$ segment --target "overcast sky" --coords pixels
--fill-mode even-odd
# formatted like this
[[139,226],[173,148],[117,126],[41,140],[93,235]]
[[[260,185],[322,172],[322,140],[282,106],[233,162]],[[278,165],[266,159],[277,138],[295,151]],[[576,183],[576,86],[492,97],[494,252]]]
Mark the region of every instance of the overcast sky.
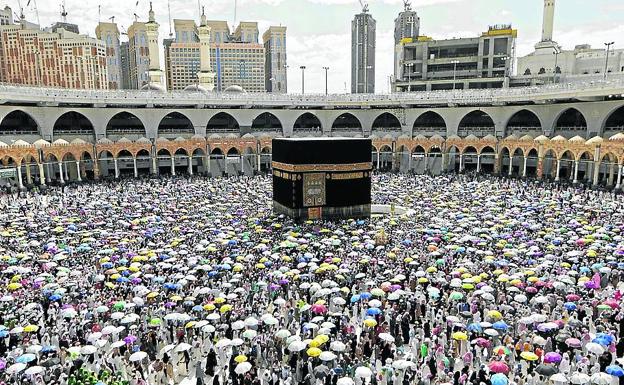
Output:
[[[324,92],[324,66],[329,66],[329,92],[340,93],[350,89],[350,24],[355,14],[361,11],[357,0],[238,0],[237,21],[259,21],[260,36],[269,25],[287,25],[287,49],[289,69],[288,90],[295,93],[301,92],[300,65],[306,65],[306,92]],[[437,38],[445,38],[474,36],[486,30],[490,24],[511,23],[518,29],[517,51],[519,55],[527,55],[538,40],[541,30],[543,0],[411,0],[421,19],[421,34]],[[616,48],[624,47],[624,0],[557,0],[554,39],[566,48],[573,48],[574,44],[588,43],[601,48],[606,41],[616,41]],[[120,27],[128,27],[132,22],[134,13],[139,14],[139,21],[146,21],[149,7],[149,0],[128,0],[65,0],[69,22],[79,24],[82,33],[94,35],[98,20],[107,21],[112,15]],[[368,0],[370,11],[377,23],[376,92],[387,92],[389,76],[393,73],[393,37],[394,19],[402,8],[402,0]],[[235,0],[170,0],[172,18],[199,19],[199,3],[205,5],[208,19],[225,20],[233,26]],[[26,7],[28,0],[21,0],[27,19],[36,22],[34,3],[38,5],[41,26],[48,26],[60,19],[60,6],[64,0],[30,0],[30,5]],[[160,31],[161,38],[169,35],[167,0],[153,0],[157,21],[161,24]],[[18,12],[18,0],[8,0],[6,3]],[[98,17],[98,5],[102,7]]]

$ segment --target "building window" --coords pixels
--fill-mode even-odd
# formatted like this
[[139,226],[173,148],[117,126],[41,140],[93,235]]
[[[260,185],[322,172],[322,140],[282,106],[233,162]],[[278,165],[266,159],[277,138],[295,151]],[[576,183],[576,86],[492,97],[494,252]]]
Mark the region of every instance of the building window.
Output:
[[485,55],[489,55],[490,47],[490,39],[486,39],[484,40],[483,49],[483,54]]
[[545,68],[541,67],[538,73],[539,74],[545,74],[546,72]]
[[527,75],[531,75],[531,70],[528,68],[527,68],[524,73],[524,75],[529,76]]

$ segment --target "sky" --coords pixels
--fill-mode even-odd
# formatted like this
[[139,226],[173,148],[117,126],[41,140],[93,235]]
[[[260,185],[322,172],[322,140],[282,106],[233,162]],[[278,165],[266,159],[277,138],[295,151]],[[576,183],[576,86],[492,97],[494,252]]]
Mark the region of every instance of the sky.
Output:
[[[351,20],[361,9],[358,0],[169,0],[172,19],[199,19],[199,4],[205,6],[207,17],[212,20],[225,20],[232,26],[235,20],[235,1],[237,5],[236,21],[255,21],[259,23],[260,35],[271,25],[287,25],[288,92],[301,93],[301,65],[305,65],[305,93],[324,93],[325,82],[323,66],[329,66],[328,79],[330,93],[344,93],[350,90],[350,61]],[[511,23],[518,30],[517,53],[520,57],[531,52],[541,33],[543,0],[412,0],[412,8],[417,11],[421,21],[420,34],[438,38],[468,37],[477,36],[493,24]],[[604,47],[604,42],[616,41],[615,48],[624,48],[624,0],[558,0],[556,5],[554,39],[567,50],[578,44],[588,43],[595,47]],[[106,21],[113,16],[120,27],[127,28],[133,21],[135,12],[141,21],[147,21],[149,0],[132,0],[64,0],[68,15],[66,21],[80,25],[80,32],[94,36],[98,20]],[[389,76],[393,74],[394,20],[403,7],[402,0],[368,0],[370,12],[377,22],[376,93],[389,92]],[[29,21],[38,22],[34,6],[37,5],[40,24],[45,27],[61,19],[60,11],[63,0],[6,0],[1,5],[8,5],[19,14],[19,1],[24,5],[24,13]],[[169,36],[168,0],[153,0],[153,5],[160,28],[161,39]]]

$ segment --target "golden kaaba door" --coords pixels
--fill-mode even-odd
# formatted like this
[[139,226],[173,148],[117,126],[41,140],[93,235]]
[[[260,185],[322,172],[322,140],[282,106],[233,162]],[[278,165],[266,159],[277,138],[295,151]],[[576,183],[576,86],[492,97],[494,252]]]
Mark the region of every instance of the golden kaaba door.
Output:
[[326,204],[325,173],[303,173],[303,207],[322,206]]

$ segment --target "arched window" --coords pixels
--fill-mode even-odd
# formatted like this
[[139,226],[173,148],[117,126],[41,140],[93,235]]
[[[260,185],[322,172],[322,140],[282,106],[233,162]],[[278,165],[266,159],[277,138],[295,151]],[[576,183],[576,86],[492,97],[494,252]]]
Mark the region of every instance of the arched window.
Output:
[[531,75],[531,70],[528,68],[524,71],[524,75]]
[[545,68],[543,67],[539,70],[538,74],[545,74],[546,72]]

